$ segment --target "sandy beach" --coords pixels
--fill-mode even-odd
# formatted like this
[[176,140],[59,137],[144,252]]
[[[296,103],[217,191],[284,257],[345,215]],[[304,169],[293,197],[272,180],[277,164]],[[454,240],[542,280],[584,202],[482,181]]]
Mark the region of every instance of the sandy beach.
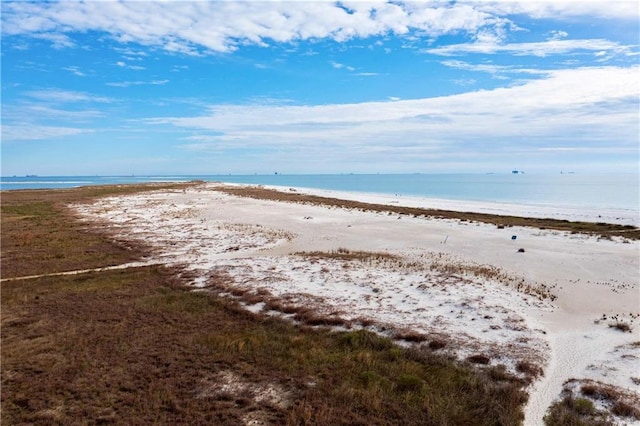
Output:
[[[548,406],[560,396],[568,379],[591,380],[618,387],[637,403],[640,397],[640,353],[639,242],[617,237],[609,239],[557,231],[520,227],[499,228],[489,224],[235,197],[215,190],[221,184],[209,183],[181,189],[107,198],[74,207],[86,222],[103,225],[117,240],[143,242],[151,248],[150,260],[184,267],[193,288],[237,298],[249,309],[299,320],[294,307],[311,307],[318,317],[329,319],[338,327],[364,327],[396,338],[403,345],[424,345],[440,341],[439,351],[460,359],[478,359],[491,365],[504,365],[508,371],[531,380],[525,425],[540,425]],[[297,187],[295,191],[383,204],[446,208],[537,217],[550,217],[637,225],[637,218],[624,212],[553,212],[550,207],[524,211],[519,206],[470,204],[396,197],[303,190]],[[617,323],[630,325],[630,333],[610,326]]]

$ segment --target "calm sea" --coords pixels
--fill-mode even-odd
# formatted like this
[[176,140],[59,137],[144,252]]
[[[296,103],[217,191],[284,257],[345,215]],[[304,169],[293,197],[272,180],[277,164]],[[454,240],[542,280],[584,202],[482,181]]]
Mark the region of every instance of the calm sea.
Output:
[[276,175],[221,175],[127,176],[1,177],[0,190],[66,188],[79,186],[154,182],[180,182],[196,180],[243,183],[370,193],[395,194],[442,199],[555,206],[557,207],[619,209],[638,211],[640,207],[640,187],[638,174],[600,174],[596,175],[564,174],[545,175],[539,174],[387,174],[293,175],[280,174]]

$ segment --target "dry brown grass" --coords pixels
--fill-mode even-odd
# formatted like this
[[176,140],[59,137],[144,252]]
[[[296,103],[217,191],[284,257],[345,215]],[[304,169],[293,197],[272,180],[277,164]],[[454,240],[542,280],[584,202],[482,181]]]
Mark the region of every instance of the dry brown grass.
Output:
[[540,376],[544,375],[544,370],[538,364],[524,360],[520,360],[516,365],[516,371],[520,372],[531,378],[536,378]]

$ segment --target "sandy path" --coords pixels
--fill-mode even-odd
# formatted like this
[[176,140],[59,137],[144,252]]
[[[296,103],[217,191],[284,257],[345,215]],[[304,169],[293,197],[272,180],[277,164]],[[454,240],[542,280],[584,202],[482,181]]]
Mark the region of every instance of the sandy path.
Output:
[[148,266],[164,264],[163,262],[155,261],[149,261],[147,262],[131,262],[123,264],[97,268],[77,270],[43,274],[24,276],[4,278],[0,279],[0,283],[5,282],[27,280],[45,277],[76,275],[84,274],[94,272],[98,272],[124,269],[145,267]]
[[[257,283],[298,303],[309,303],[295,294],[308,294],[346,312],[353,312],[427,332],[438,326],[453,334],[467,331],[487,347],[525,342],[522,348],[540,352],[548,360],[545,377],[534,384],[526,411],[526,425],[540,425],[546,409],[559,394],[564,381],[570,378],[591,378],[624,387],[640,394],[640,386],[631,381],[630,376],[638,377],[640,354],[637,348],[621,358],[617,347],[639,340],[638,327],[631,333],[623,333],[608,327],[607,322],[593,323],[603,315],[639,313],[639,242],[610,241],[558,232],[524,228],[499,229],[491,225],[445,220],[431,220],[396,215],[238,198],[211,191],[211,184],[192,189],[106,199],[77,209],[88,218],[109,221],[123,237],[141,240],[156,247],[158,259],[168,263],[187,264],[200,275],[194,281],[199,285],[206,283],[208,274],[223,266],[252,287]],[[289,254],[301,251],[331,251],[341,247],[352,250],[381,251],[396,254],[428,264],[436,254],[449,262],[471,265],[490,265],[528,284],[544,288],[557,297],[556,301],[540,303],[503,283],[470,278],[434,287],[440,277],[413,271],[398,271],[377,265],[343,274],[344,265],[328,263],[318,270],[300,264]],[[482,287],[485,291],[467,304],[465,296]],[[437,297],[441,305],[428,305]],[[536,344],[540,337],[546,344]],[[406,317],[415,311],[420,315]]]

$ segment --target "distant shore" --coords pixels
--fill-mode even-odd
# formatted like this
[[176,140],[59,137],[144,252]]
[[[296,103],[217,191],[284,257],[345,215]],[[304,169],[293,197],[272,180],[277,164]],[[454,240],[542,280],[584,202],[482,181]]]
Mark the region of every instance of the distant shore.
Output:
[[[640,210],[614,209],[600,209],[527,204],[469,201],[420,197],[400,194],[395,195],[315,189],[311,188],[296,188],[294,190],[304,194],[370,203],[374,204],[397,205],[416,208],[446,210],[460,212],[471,212],[505,216],[514,216],[528,218],[545,218],[563,220],[627,225],[640,226]],[[289,187],[275,186],[264,186],[268,188],[280,191],[290,191]],[[244,186],[240,184],[226,183],[230,185]]]
[[528,215],[551,217],[574,220],[600,221],[610,223],[639,224],[640,189],[638,175],[629,173],[560,175],[556,174],[463,174],[408,174],[321,174],[293,175],[289,174],[247,175],[86,176],[76,176],[0,177],[0,186],[2,190],[46,188],[67,188],[92,185],[161,183],[198,181],[209,182],[227,182],[231,184],[262,185],[267,187],[294,188],[306,188],[310,191],[322,193],[356,194],[358,199],[374,196],[412,198],[416,204],[428,203],[439,208],[453,210],[511,212],[516,215]]

